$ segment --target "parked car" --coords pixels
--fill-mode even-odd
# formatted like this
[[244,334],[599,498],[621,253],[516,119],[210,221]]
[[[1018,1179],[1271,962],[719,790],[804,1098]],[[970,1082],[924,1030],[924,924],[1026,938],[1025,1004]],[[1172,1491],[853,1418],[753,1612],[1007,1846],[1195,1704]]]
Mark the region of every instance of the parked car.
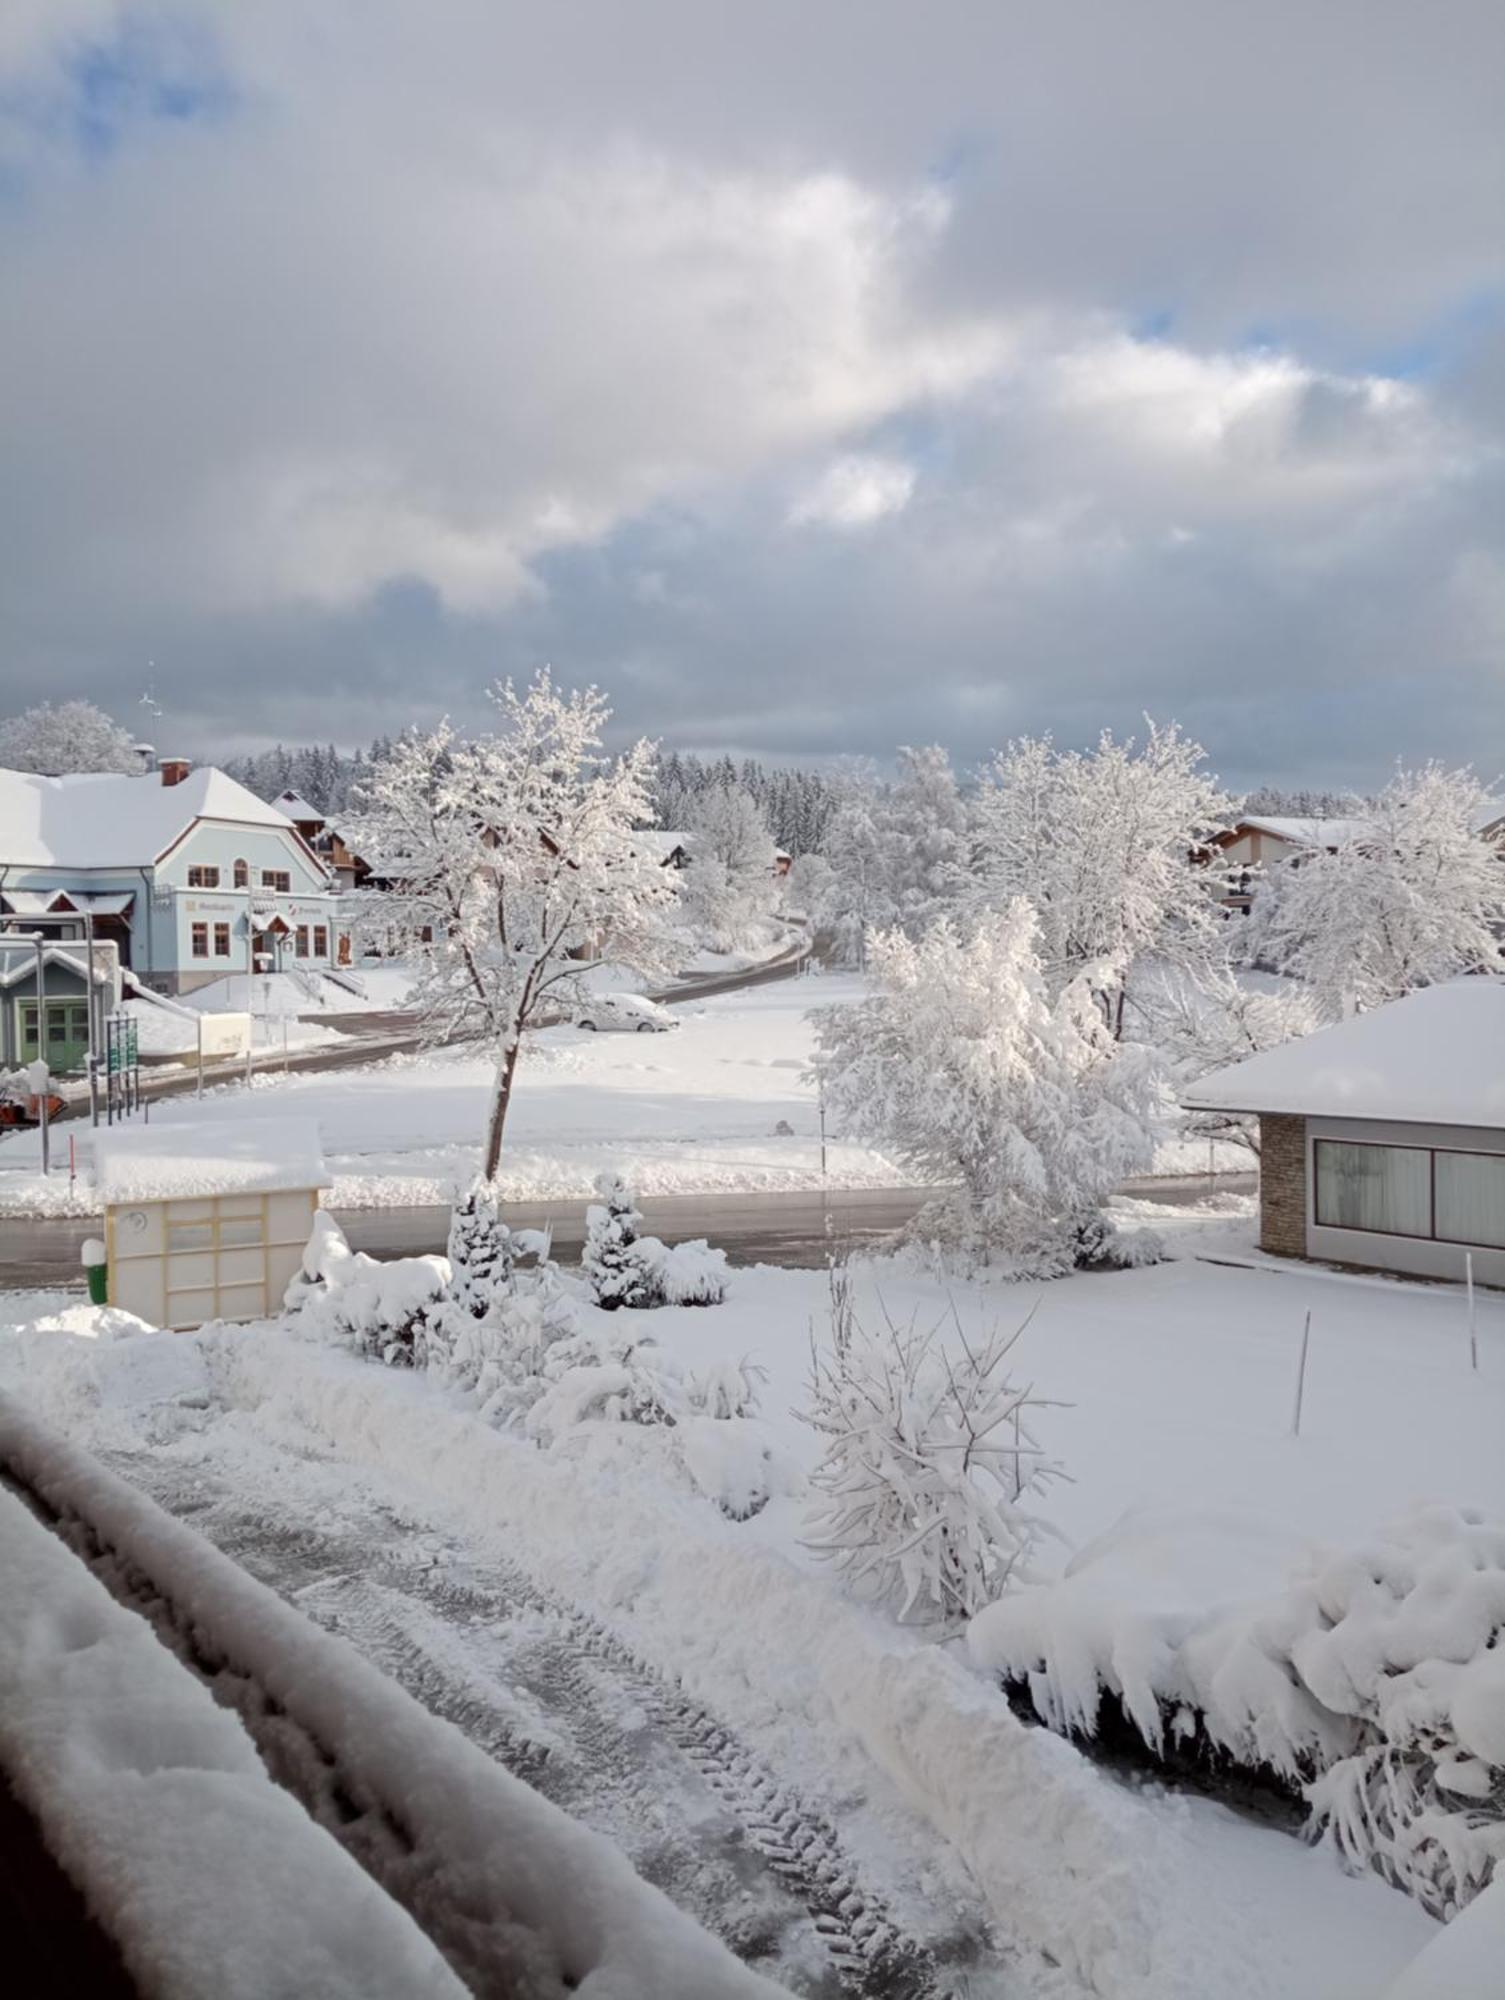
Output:
[[583,1029],[606,1032],[663,1032],[679,1027],[678,1017],[645,996],[618,992],[600,995],[575,1014],[575,1025]]

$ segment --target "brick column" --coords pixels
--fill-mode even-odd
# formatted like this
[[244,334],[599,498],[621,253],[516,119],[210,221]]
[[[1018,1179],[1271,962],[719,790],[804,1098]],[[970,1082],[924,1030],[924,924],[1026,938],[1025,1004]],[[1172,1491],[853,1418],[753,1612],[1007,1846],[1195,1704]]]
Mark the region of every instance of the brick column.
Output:
[[1263,1115],[1260,1120],[1261,1148],[1260,1177],[1260,1248],[1273,1254],[1300,1257],[1306,1256],[1306,1119],[1294,1115]]

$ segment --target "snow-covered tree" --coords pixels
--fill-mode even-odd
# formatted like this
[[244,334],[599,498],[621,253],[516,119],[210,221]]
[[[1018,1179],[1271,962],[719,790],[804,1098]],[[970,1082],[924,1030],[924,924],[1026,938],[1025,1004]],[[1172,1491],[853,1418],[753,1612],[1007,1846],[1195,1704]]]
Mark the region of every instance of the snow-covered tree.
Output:
[[1313,849],[1270,871],[1258,885],[1246,941],[1250,954],[1303,980],[1329,1015],[1374,1007],[1423,985],[1476,969],[1500,969],[1498,926],[1505,915],[1505,861],[1500,844],[1481,838],[1482,830],[1502,813],[1471,771],[1430,764],[1417,771],[1401,770],[1362,811],[1336,850]]
[[1148,1049],[1114,1040],[1092,995],[1108,975],[1091,965],[1052,1000],[1041,969],[1036,915],[1026,898],[1015,898],[1002,911],[985,913],[964,931],[942,917],[915,942],[897,930],[873,934],[868,959],[875,990],[867,1000],[816,1014],[817,1070],[835,1129],[889,1146],[920,1180],[960,1186],[927,1209],[917,1225],[923,1234],[949,1236],[970,1252],[1000,1252],[1018,1268],[1045,1273],[1065,1271],[1102,1248],[1101,1206],[1116,1183],[1151,1164],[1157,1119],[1156,1067]]
[[[1142,982],[1136,990],[1133,1026],[1159,1049],[1176,1084],[1189,1084],[1202,1076],[1309,1033],[1322,1025],[1322,1014],[1308,990],[1294,982],[1283,982],[1271,990],[1253,987],[1237,978],[1225,958],[1198,969],[1168,968],[1159,980]],[[1187,1130],[1209,1137],[1226,1137],[1259,1154],[1259,1121],[1223,1112],[1207,1112],[1189,1115]]]
[[0,768],[55,776],[74,773],[140,773],[142,758],[131,735],[96,705],[84,699],[69,699],[58,704],[42,703],[0,723]]
[[1054,1532],[1022,1503],[1061,1472],[1041,1451],[1028,1423],[1041,1400],[1009,1379],[1005,1366],[1016,1334],[969,1341],[959,1322],[925,1327],[917,1321],[871,1329],[844,1310],[830,1348],[814,1354],[808,1407],[798,1414],[824,1439],[824,1455],[809,1479],[817,1498],[805,1523],[807,1544],[837,1566],[852,1587],[895,1606],[900,1617],[966,1618],[997,1597],[1011,1581],[1028,1581],[1030,1559],[1042,1538]]
[[863,962],[868,931],[893,915],[886,889],[886,868],[881,856],[877,821],[878,795],[875,781],[855,775],[848,778],[826,828],[823,849],[796,862],[789,883],[790,902],[807,916],[817,937],[839,963],[855,967]]
[[1060,988],[1090,965],[1114,968],[1113,986],[1101,995],[1116,1031],[1122,1027],[1124,992],[1135,961],[1152,952],[1194,961],[1213,950],[1218,923],[1212,870],[1195,865],[1194,856],[1231,815],[1233,803],[1202,768],[1205,752],[1172,725],[1150,724],[1142,747],[1104,733],[1091,753],[1059,752],[1047,738],[1014,741],[983,771],[974,803],[974,859],[967,899],[970,908],[999,908],[1012,896],[1027,895],[1039,911],[1043,958],[1052,987]]
[[681,901],[686,923],[698,941],[715,950],[728,951],[762,941],[780,896],[774,872],[775,847],[754,799],[739,784],[709,787],[698,795],[683,822],[689,837],[690,864],[681,881]]
[[642,1218],[633,1195],[620,1175],[604,1172],[596,1181],[597,1202],[588,1208],[581,1264],[596,1303],[605,1310],[659,1304],[652,1294],[640,1247]]
[[448,726],[406,738],[369,771],[359,810],[346,822],[351,844],[399,887],[381,899],[389,936],[421,965],[412,1000],[430,1040],[479,1040],[497,1051],[482,1166],[485,1181],[495,1180],[523,1031],[547,1009],[584,1003],[583,960],[594,955],[633,967],[645,976],[668,976],[680,950],[674,924],[677,883],[636,841],[634,830],[651,817],[652,746],[642,740],[614,759],[600,749],[609,709],[599,690],[560,692],[545,671],[521,694],[508,681],[492,691],[502,722],[497,732],[463,743]]
[[482,1319],[511,1284],[515,1255],[511,1232],[501,1218],[494,1191],[478,1183],[452,1209],[447,1248],[451,1274],[446,1301],[456,1309],[474,1319]]

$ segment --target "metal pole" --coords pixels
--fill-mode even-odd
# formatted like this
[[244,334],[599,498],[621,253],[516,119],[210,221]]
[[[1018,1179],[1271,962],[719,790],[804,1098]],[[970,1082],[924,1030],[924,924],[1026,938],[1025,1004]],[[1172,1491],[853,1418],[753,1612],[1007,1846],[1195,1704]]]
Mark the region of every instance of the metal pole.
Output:
[[40,1101],[41,1169],[44,1178],[50,1171],[50,1123],[49,1119],[50,1071],[46,1058],[47,1038],[45,1007],[45,934],[38,930],[33,936],[36,954],[37,1022],[38,1047],[37,1060],[42,1066],[44,1080]]
[[88,1067],[90,1098],[91,1125],[97,1127],[99,1121],[97,1079],[97,1050],[98,996],[97,992],[94,919],[92,908],[85,908],[88,990]]
[[1472,1254],[1469,1250],[1465,1255],[1469,1336],[1472,1371],[1478,1372],[1478,1356],[1477,1333]]
[[1299,1437],[1308,1349],[1312,1315],[1309,1308],[1305,1316],[1302,1340],[1291,1435]]

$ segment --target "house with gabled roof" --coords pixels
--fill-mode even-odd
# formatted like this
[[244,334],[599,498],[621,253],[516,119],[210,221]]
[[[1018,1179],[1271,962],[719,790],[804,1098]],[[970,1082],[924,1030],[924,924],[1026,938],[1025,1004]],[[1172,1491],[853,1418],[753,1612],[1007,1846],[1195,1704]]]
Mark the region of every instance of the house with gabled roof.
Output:
[[1470,1261],[1477,1281],[1505,1287],[1505,977],[1476,975],[1414,992],[1389,1004],[1219,1070],[1182,1091],[1186,1108],[1256,1116],[1260,1126],[1260,1246],[1274,1254],[1436,1278],[1463,1279]]
[[236,973],[325,968],[340,963],[341,916],[332,872],[288,817],[221,771],[170,758],[141,775],[77,774],[55,777],[0,769],[0,926],[12,934],[29,930],[60,938],[81,938],[91,919],[95,939],[112,943],[137,984],[176,995]]

